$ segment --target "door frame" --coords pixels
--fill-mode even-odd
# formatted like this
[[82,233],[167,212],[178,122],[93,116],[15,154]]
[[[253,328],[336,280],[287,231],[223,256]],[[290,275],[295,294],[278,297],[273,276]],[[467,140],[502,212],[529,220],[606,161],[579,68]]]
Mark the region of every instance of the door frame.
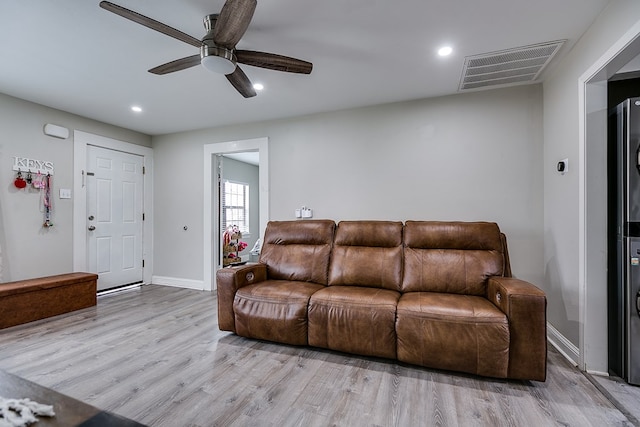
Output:
[[143,224],[143,245],[142,243],[144,265],[143,272],[143,284],[151,283],[153,268],[153,154],[152,148],[113,139],[80,131],[74,130],[73,150],[74,154],[73,169],[73,192],[74,196],[73,211],[73,271],[87,271],[88,267],[87,255],[88,251],[87,226],[86,218],[87,200],[86,190],[87,150],[88,145],[127,153],[142,156],[145,173],[143,177],[143,210],[145,217]]
[[204,290],[211,291],[217,289],[215,278],[215,273],[212,260],[220,258],[214,224],[220,224],[218,200],[218,185],[214,185],[217,181],[213,172],[217,165],[215,155],[251,151],[258,151],[260,156],[259,167],[259,193],[260,200],[259,205],[260,223],[259,238],[263,237],[269,217],[269,176],[268,137],[209,144],[204,144],[204,191],[203,238]]
[[606,300],[606,263],[607,237],[602,224],[606,224],[606,186],[601,185],[607,178],[605,149],[607,118],[607,80],[625,64],[640,52],[640,21],[638,21],[583,73],[578,80],[578,193],[579,197],[578,214],[578,272],[579,302],[579,328],[578,365],[580,369],[592,373],[607,375],[608,371],[607,342],[607,306],[602,302]]

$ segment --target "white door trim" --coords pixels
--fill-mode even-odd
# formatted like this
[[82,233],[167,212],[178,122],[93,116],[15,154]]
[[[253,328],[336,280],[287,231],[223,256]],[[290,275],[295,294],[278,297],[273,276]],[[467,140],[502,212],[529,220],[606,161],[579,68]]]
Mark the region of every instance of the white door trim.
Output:
[[145,262],[143,273],[143,283],[151,283],[153,269],[153,152],[151,148],[109,138],[80,131],[74,130],[74,140],[73,193],[74,197],[73,210],[73,271],[87,271],[88,265],[87,255],[86,186],[86,171],[87,149],[88,145],[139,155],[145,158],[143,162],[145,169],[143,210],[145,214],[145,219],[143,227],[143,258]]
[[268,137],[254,139],[224,142],[204,145],[204,208],[203,223],[204,290],[216,290],[215,275],[213,269],[213,259],[219,259],[219,245],[214,244],[215,239],[213,225],[219,223],[218,212],[213,203],[217,200],[218,187],[214,183],[215,177],[213,173],[214,161],[214,155],[238,152],[258,151],[260,160],[259,175],[260,204],[259,208],[260,218],[260,238],[264,235],[269,216],[269,176]]

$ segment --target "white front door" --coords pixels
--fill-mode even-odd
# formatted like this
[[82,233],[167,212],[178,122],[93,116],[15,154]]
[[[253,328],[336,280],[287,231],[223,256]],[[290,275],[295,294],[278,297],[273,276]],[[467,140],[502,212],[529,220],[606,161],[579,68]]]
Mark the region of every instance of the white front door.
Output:
[[136,155],[89,145],[87,149],[87,201],[88,257],[89,271],[99,274],[98,291],[143,281],[142,241],[143,229],[143,157]]

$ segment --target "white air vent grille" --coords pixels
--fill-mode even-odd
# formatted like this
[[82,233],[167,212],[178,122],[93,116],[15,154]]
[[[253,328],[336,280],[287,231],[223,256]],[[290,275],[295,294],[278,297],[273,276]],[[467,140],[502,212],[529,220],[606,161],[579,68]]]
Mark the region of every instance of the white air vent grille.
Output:
[[527,46],[479,55],[466,57],[459,89],[460,91],[487,87],[520,84],[534,82],[558,51],[565,41],[565,40]]

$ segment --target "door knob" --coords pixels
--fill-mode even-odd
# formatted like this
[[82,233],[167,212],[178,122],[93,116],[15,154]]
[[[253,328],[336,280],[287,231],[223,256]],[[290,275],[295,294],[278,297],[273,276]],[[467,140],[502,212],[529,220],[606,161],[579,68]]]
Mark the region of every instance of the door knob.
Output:
[[91,215],[87,218],[90,220],[94,220],[94,216],[92,215]]
[[92,225],[88,227],[89,232],[90,231],[94,231],[96,227]]

